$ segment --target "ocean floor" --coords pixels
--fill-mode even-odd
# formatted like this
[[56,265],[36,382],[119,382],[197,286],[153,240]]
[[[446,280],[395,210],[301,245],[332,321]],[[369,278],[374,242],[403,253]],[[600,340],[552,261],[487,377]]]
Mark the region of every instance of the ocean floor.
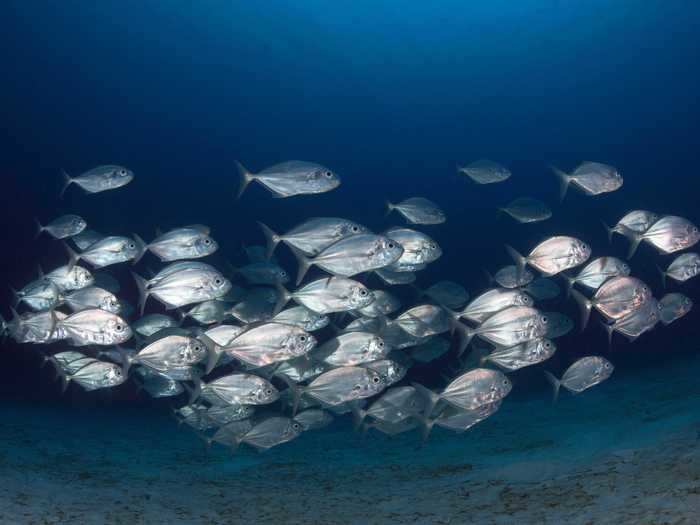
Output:
[[461,436],[437,428],[422,449],[414,432],[389,439],[372,431],[364,439],[353,432],[347,420],[261,454],[245,448],[234,455],[216,444],[208,454],[198,438],[167,415],[166,410],[77,409],[15,404],[0,405],[0,524],[165,524],[182,523],[229,524],[382,524],[387,523],[478,524],[700,524],[700,358],[685,358],[656,367],[615,375],[607,382],[577,397],[564,392],[555,406],[543,395],[529,399],[507,399],[499,413]]

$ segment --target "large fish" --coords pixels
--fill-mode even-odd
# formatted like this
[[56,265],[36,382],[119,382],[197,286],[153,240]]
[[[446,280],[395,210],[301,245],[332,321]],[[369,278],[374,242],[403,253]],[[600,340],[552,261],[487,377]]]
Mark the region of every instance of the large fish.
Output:
[[589,388],[598,384],[608,378],[612,373],[614,369],[613,365],[605,358],[597,356],[590,356],[579,359],[570,366],[559,379],[549,372],[545,371],[545,375],[552,385],[554,392],[554,400],[556,401],[561,386],[574,393],[580,393]]
[[664,216],[653,224],[643,233],[628,231],[627,234],[631,241],[628,258],[631,258],[634,254],[641,241],[646,241],[663,253],[668,254],[689,248],[696,244],[700,238],[700,232],[696,226],[685,218],[674,216]]
[[462,336],[459,349],[461,353],[472,338],[477,336],[497,346],[509,347],[545,336],[548,320],[547,316],[532,307],[524,306],[512,306],[491,316],[475,328],[470,328],[460,323],[456,324]]
[[500,371],[482,368],[477,368],[461,375],[452,381],[438,394],[417,383],[412,384],[420,394],[424,396],[428,404],[424,413],[426,417],[430,416],[438,402],[443,401],[458,408],[466,410],[473,410],[485,405],[500,401],[508,395],[513,387],[511,381]]
[[299,304],[318,314],[325,314],[355,310],[365,308],[375,300],[374,295],[365,285],[357,281],[343,277],[333,276],[315,280],[292,292],[286,290],[278,283],[278,293],[279,299],[274,311],[279,312],[289,300],[293,300]]
[[461,312],[455,313],[455,315],[477,323],[481,323],[496,313],[513,306],[531,306],[535,303],[526,292],[517,289],[495,288],[486,291],[472,300]]
[[675,258],[669,265],[665,271],[659,268],[664,288],[666,287],[666,278],[669,277],[677,282],[682,283],[696,276],[700,273],[700,256],[696,253],[684,253]]
[[251,173],[238,162],[237,167],[241,180],[237,197],[241,196],[250,182],[256,181],[272,192],[274,197],[281,198],[304,194],[317,194],[331,191],[340,185],[340,177],[331,170],[313,162],[299,161],[288,161],[267,168],[256,174]]
[[584,162],[577,167],[570,175],[554,167],[551,168],[555,174],[559,179],[560,183],[560,200],[563,200],[571,183],[585,194],[592,196],[614,191],[620,188],[623,184],[623,178],[616,168],[612,166],[596,162]]
[[116,314],[101,309],[95,308],[80,311],[56,322],[56,329],[62,332],[74,346],[99,345],[118,345],[127,341],[133,335],[131,329],[125,320]]
[[624,317],[640,307],[651,299],[651,291],[647,285],[639,279],[628,276],[620,276],[610,279],[600,286],[592,298],[588,299],[576,290],[572,290],[572,294],[581,309],[581,330],[585,329],[590,315],[591,309],[595,308],[608,319],[615,320]]
[[539,271],[545,276],[551,276],[584,263],[591,256],[591,248],[585,243],[575,238],[566,236],[554,236],[540,243],[525,257],[511,247],[506,245],[506,249],[515,262],[518,270],[518,275],[522,275],[526,265],[530,265]]
[[372,333],[358,332],[352,332],[339,335],[327,341],[316,349],[312,354],[312,358],[332,366],[353,366],[382,359],[387,355],[389,348],[385,343],[382,338]]

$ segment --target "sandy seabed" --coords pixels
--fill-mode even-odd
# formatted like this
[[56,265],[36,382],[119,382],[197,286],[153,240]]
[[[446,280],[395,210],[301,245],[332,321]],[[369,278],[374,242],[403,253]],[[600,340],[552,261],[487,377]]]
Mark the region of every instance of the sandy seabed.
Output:
[[207,454],[199,439],[164,414],[165,410],[74,409],[16,404],[0,405],[0,524],[338,524],[379,524],[402,523],[435,524],[700,524],[700,358],[687,359],[617,377],[580,396],[564,395],[554,407],[542,396],[507,400],[499,413],[461,436],[438,429],[421,449],[415,433],[390,438],[372,433],[363,439],[352,431],[347,420],[262,454],[244,449],[234,456],[221,446]]

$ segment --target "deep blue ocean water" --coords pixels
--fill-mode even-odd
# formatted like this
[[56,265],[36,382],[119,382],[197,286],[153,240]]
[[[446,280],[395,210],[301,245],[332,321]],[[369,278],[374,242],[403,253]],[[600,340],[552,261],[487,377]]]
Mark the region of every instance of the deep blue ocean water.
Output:
[[[507,242],[524,251],[552,234],[575,235],[592,245],[594,255],[625,255],[626,245],[618,236],[610,247],[600,221],[613,223],[625,212],[639,207],[700,221],[697,204],[700,124],[698,57],[699,8],[694,2],[569,2],[549,1],[439,2],[279,2],[25,2],[9,0],[0,7],[0,55],[3,59],[1,150],[3,242],[0,272],[7,286],[18,287],[35,277],[37,263],[50,268],[66,260],[61,246],[45,237],[34,240],[34,216],[44,221],[65,212],[80,213],[96,231],[153,238],[155,229],[205,222],[223,248],[211,261],[244,264],[242,247],[263,242],[257,219],[283,232],[310,216],[345,216],[378,231],[402,221],[396,216],[384,217],[384,202],[419,195],[437,201],[449,217],[446,224],[425,228],[442,246],[445,255],[417,277],[422,286],[446,277],[462,283],[474,295],[487,286],[482,269],[494,270],[510,262],[502,246]],[[326,465],[325,484],[341,486],[345,464],[407,468],[411,464],[450,466],[449,451],[490,439],[489,432],[510,443],[547,441],[555,458],[586,455],[609,437],[635,426],[616,423],[636,410],[665,410],[667,399],[685,399],[678,420],[691,426],[697,407],[697,390],[680,388],[698,374],[698,311],[669,327],[660,327],[631,344],[618,337],[609,353],[603,331],[592,322],[583,336],[575,333],[558,340],[558,353],[543,367],[558,374],[580,355],[605,354],[617,367],[609,384],[587,393],[582,414],[600,414],[591,423],[604,438],[582,444],[566,440],[567,424],[582,425],[570,400],[564,400],[562,418],[553,417],[541,365],[512,374],[515,387],[499,413],[474,435],[454,436],[442,431],[418,452],[408,435],[389,442],[356,440],[347,421],[258,458],[248,452],[232,459],[222,451],[203,460],[197,439],[167,420],[168,404],[150,401],[127,384],[107,393],[85,393],[73,387],[62,397],[33,347],[3,343],[0,390],[5,438],[33,464],[38,488],[41,471],[73,472],[70,464],[81,443],[108,440],[115,448],[114,464],[139,462],[126,441],[144,444],[137,450],[177,450],[181,457],[198,454],[190,470],[241,484],[239,469],[288,461]],[[237,201],[236,159],[254,171],[288,159],[316,160],[342,176],[341,188],[323,195],[276,200],[255,184]],[[572,190],[561,205],[550,163],[569,170],[585,159],[616,165],[626,180],[622,190],[592,199]],[[133,168],[136,180],[121,190],[88,196],[73,186],[59,201],[60,168],[74,174],[107,162]],[[542,224],[517,225],[494,209],[523,194],[539,198],[553,206],[554,218]],[[486,157],[504,163],[514,174],[503,184],[476,186],[456,177],[455,165]],[[633,274],[649,283],[657,297],[663,293],[655,266],[670,260],[643,246],[631,262]],[[412,371],[411,378],[437,387],[447,359]],[[461,463],[508,466],[509,454],[473,451]],[[520,423],[512,405],[525,406],[547,422],[511,435]],[[150,468],[168,473],[176,486],[178,455],[162,453]],[[263,523],[268,502],[248,500],[250,518]],[[274,476],[274,490],[293,492],[294,476]],[[700,301],[698,281],[670,287]],[[136,294],[125,267],[115,270],[132,302]],[[407,477],[430,492],[432,476],[418,472]],[[5,460],[0,466],[13,481],[23,464]],[[143,478],[132,468],[117,472],[119,484]],[[288,270],[295,270],[294,258],[283,247],[277,252]],[[563,301],[550,307],[576,316],[574,303]],[[9,315],[10,293],[6,287],[1,300],[3,317]],[[30,460],[33,452],[54,457],[50,464]],[[88,462],[81,467],[88,477],[100,468]],[[40,442],[66,450],[40,452]],[[630,413],[614,408],[621,395]],[[451,483],[436,476],[435,491]],[[411,506],[410,498],[397,493],[395,499]],[[660,389],[644,388],[652,376]],[[21,490],[31,495],[31,475]],[[106,445],[100,457],[109,458],[112,450]]]

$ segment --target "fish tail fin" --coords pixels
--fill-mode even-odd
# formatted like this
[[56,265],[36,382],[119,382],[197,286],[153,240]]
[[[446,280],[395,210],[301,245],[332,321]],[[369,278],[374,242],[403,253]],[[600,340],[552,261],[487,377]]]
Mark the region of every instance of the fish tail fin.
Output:
[[275,232],[265,224],[259,221],[257,223],[261,229],[266,240],[266,257],[269,261],[276,247],[283,238]]
[[494,277],[491,274],[488,270],[484,269],[483,268],[482,272],[486,278],[489,286],[492,285],[495,281]]
[[68,255],[69,259],[67,266],[68,266],[68,271],[72,270],[75,265],[80,259],[81,255],[77,253],[64,241],[63,245]]
[[183,387],[185,388],[189,395],[188,400],[188,405],[190,405],[196,401],[201,397],[202,389],[202,380],[198,377],[194,376],[192,379],[193,387],[189,387],[186,383],[183,383]]
[[193,429],[196,435],[203,441],[205,448],[206,452],[208,453],[210,452],[213,439],[205,434],[201,431],[196,429]]
[[456,330],[458,337],[458,357],[462,355],[475,335],[475,331],[464,324],[456,320],[454,328]]
[[565,285],[564,283],[565,291],[565,297],[567,300],[570,296],[574,285],[576,281],[576,278],[563,273],[561,274],[565,280]]
[[623,234],[629,239],[630,243],[627,256],[628,260],[632,258],[636,252],[643,238],[643,235],[637,232],[631,230],[627,228],[623,228],[624,233]]
[[293,246],[289,245],[289,247],[292,252],[297,260],[298,266],[298,270],[296,283],[297,287],[301,282],[309,269],[313,265],[313,260],[309,258],[300,250]]
[[119,354],[120,358],[122,362],[122,372],[125,377],[127,377],[134,359],[134,358],[127,353],[124,348],[119,345],[116,345],[116,349]]
[[601,321],[600,324],[604,329],[606,332],[607,336],[608,350],[610,351],[612,347],[612,341],[614,330],[614,324],[609,324]]
[[45,276],[41,264],[37,264],[37,269],[38,277],[39,279],[43,279]]
[[205,371],[205,375],[210,373],[215,367],[218,361],[220,353],[216,350],[220,348],[210,337],[204,335],[200,335],[197,340],[201,341],[205,346],[207,351],[207,355]]
[[148,249],[148,246],[140,236],[134,233],[133,236],[136,245],[137,253],[132,261],[132,265],[138,263]]
[[576,290],[571,289],[571,294],[579,307],[580,311],[580,325],[581,323],[580,331],[583,332],[587,325],[589,320],[592,307],[592,302],[588,299],[581,293]]
[[571,181],[571,177],[566,173],[554,166],[549,166],[559,181],[560,187],[560,191],[559,196],[560,202],[563,201],[566,195],[569,185]]
[[557,401],[559,392],[561,385],[561,381],[558,379],[551,373],[547,371],[544,371],[545,376],[548,381],[552,386],[553,390],[553,398],[552,402],[554,403]]
[[277,374],[277,376],[285,382],[290,390],[292,398],[292,418],[296,415],[303,390],[303,388],[298,385],[293,381],[285,374]]
[[516,275],[519,280],[522,276],[527,263],[527,259],[511,246],[506,244],[505,248],[510,257],[512,258],[515,263],[517,271]]
[[415,389],[418,394],[426,400],[426,405],[422,415],[427,418],[431,415],[435,407],[441,399],[441,396],[419,383],[413,382],[411,384]]
[[255,175],[250,172],[238,161],[235,162],[240,179],[240,183],[236,197],[236,200],[240,198],[249,184],[255,179]]
[[66,171],[62,169],[61,171],[62,185],[59,195],[59,199],[62,199],[67,189],[74,181],[67,173]]
[[656,267],[661,277],[662,285],[662,286],[665,291],[667,284],[667,272],[663,270],[660,266],[656,265]]
[[386,210],[384,215],[385,217],[389,215],[395,208],[394,204],[387,200],[385,203]]
[[134,272],[131,273],[135,281],[138,290],[139,296],[138,306],[141,317],[145,308],[145,305],[150,293],[147,288],[147,281],[142,277]]
[[602,221],[601,222],[602,225],[606,231],[608,239],[609,244],[611,244],[614,231],[614,228],[611,228],[606,222]]
[[351,408],[353,420],[353,430],[358,431],[361,427],[364,420],[367,414],[367,412],[361,409],[357,401],[353,401],[351,404]]
[[18,306],[21,301],[21,299],[19,293],[14,287],[10,286],[9,286],[12,296],[12,305],[13,311]]
[[35,239],[39,238],[41,234],[45,229],[43,225],[42,225],[37,217],[35,217],[34,220],[36,228],[34,239]]
[[275,316],[281,312],[284,307],[289,301],[292,297],[292,295],[279,281],[275,283],[275,287],[277,292],[277,300],[273,312],[273,316]]
[[421,446],[425,445],[434,426],[436,419],[431,419],[423,415],[420,414],[412,416],[420,425],[421,437]]

